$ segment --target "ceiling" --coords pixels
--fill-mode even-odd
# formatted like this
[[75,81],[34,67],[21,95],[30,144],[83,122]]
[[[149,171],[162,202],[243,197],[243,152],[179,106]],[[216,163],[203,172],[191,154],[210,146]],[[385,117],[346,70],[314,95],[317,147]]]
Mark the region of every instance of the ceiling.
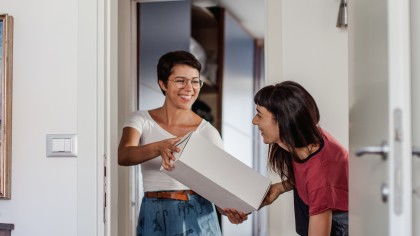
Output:
[[206,7],[211,6],[221,6],[226,8],[231,14],[234,17],[243,25],[246,30],[250,32],[253,37],[260,39],[264,38],[265,30],[265,11],[264,0],[191,0],[194,5]]
[[[192,4],[202,7],[219,6],[224,7],[230,12],[232,16],[238,20],[251,35],[258,39],[263,39],[265,34],[265,6],[264,4],[265,0],[191,0]],[[135,0],[141,2],[148,2],[171,1],[180,1],[178,0]]]

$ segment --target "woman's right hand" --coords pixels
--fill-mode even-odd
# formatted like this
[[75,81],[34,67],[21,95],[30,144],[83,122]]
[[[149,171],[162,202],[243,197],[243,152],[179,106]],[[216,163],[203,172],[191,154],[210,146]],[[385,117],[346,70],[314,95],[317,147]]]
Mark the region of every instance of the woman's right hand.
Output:
[[231,209],[227,208],[222,210],[222,214],[228,217],[229,221],[234,224],[240,224],[244,221],[248,219],[248,215],[235,209]]
[[277,183],[271,185],[269,190],[266,195],[260,207],[260,209],[265,206],[268,205],[272,204],[279,196],[281,193],[285,192],[282,183]]
[[181,139],[181,137],[175,137],[177,138],[173,138],[160,141],[159,146],[159,153],[162,158],[162,167],[167,170],[170,171],[173,167],[173,163],[172,165],[171,161],[175,161],[176,159],[173,154],[173,152],[179,152],[180,150],[175,144],[179,142]]

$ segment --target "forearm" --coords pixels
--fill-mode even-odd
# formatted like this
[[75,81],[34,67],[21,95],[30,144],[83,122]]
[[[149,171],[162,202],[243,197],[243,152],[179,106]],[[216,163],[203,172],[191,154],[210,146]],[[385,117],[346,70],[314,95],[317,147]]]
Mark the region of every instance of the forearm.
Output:
[[288,181],[285,181],[281,182],[275,184],[280,186],[278,187],[280,192],[280,194],[282,194],[289,191],[293,189],[293,185],[289,182]]
[[152,159],[160,155],[160,151],[157,143],[151,143],[146,145],[140,146],[129,146],[121,148],[118,152],[118,161],[119,165],[124,166],[130,166],[140,164],[144,162]]
[[331,209],[316,215],[310,216],[309,223],[308,236],[329,236],[331,231],[332,221],[332,213]]

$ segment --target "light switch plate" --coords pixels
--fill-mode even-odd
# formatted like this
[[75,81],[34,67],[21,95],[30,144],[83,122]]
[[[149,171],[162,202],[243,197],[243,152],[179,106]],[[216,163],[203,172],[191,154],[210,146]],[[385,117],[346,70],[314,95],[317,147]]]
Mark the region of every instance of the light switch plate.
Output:
[[46,139],[46,156],[49,157],[76,157],[77,155],[77,135],[75,134],[47,134]]

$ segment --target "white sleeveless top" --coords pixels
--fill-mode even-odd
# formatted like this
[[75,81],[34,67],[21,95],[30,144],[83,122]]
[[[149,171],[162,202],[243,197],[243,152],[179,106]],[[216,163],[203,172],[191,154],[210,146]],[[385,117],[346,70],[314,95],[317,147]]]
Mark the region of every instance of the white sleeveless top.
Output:
[[[160,170],[162,157],[159,156],[141,164],[141,170],[143,182],[143,187],[145,192],[152,191],[179,190],[184,190],[189,188],[164,173]],[[148,111],[135,111],[128,118],[123,127],[131,127],[139,131],[141,135],[139,146],[167,139],[176,137],[161,127],[153,120]],[[203,119],[202,121],[195,131],[201,135],[207,138],[218,147],[223,148],[223,142],[218,131],[210,123]]]

